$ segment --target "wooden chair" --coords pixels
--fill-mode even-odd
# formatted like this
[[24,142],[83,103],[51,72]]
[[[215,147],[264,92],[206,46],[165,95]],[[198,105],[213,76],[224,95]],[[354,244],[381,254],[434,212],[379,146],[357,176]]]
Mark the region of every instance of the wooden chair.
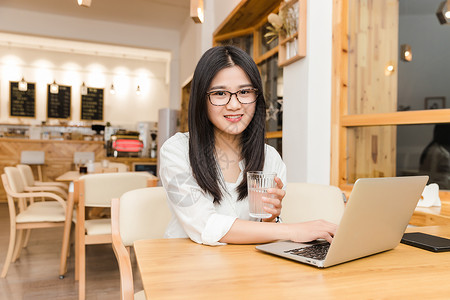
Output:
[[283,222],[293,223],[294,222],[303,222],[320,219],[323,219],[338,225],[345,209],[345,198],[341,190],[337,187],[328,185],[307,183],[299,183],[289,182],[286,186],[286,195],[283,201],[283,206],[281,216]]
[[103,166],[102,162],[94,162],[94,166],[96,174],[97,173],[102,173],[121,172],[128,172],[129,170],[128,166],[127,165],[123,163],[109,162],[107,167],[103,167]]
[[[24,237],[23,239],[24,230],[28,230],[36,228],[63,227],[65,223],[66,205],[65,201],[58,195],[48,192],[34,192],[30,193],[25,191],[21,176],[19,170],[14,167],[5,167],[4,172],[1,176],[4,188],[7,196],[10,218],[10,239],[5,263],[0,277],[5,279],[11,262],[15,262],[19,257],[24,244]],[[36,202],[32,201],[34,197],[43,197],[53,199],[57,201]],[[17,199],[18,209],[16,207],[14,199]],[[27,198],[31,198],[30,203],[27,203]],[[16,241],[16,232],[18,229],[18,235]]]
[[79,281],[79,299],[85,299],[86,277],[85,271],[86,265],[85,249],[87,245],[112,243],[111,230],[111,219],[106,218],[86,220],[85,211],[86,207],[111,207],[111,199],[121,197],[125,192],[154,185],[154,179],[148,173],[124,172],[122,173],[109,173],[91,174],[83,176],[75,183],[75,193],[78,189],[78,202],[76,232],[76,266],[75,279]]
[[[111,210],[112,240],[113,247],[119,266],[121,285],[121,300],[146,299],[143,291],[134,294],[133,276],[129,251],[129,247],[133,246],[134,241],[142,239],[150,239],[163,238],[165,230],[170,220],[171,214],[166,201],[166,193],[164,187],[151,187],[131,191],[124,194],[118,199],[113,199]],[[149,212],[156,212],[149,218]]]
[[25,191],[31,192],[42,191],[54,192],[59,194],[66,199],[68,195],[67,191],[68,187],[67,184],[62,183],[58,182],[49,182],[35,181],[32,170],[30,166],[25,164],[19,164],[16,166],[19,171],[21,175],[24,186]]
[[[20,164],[16,166],[20,173],[24,186],[24,190],[28,192],[50,192],[55,193],[61,196],[66,201],[68,197],[67,189],[67,185],[63,183],[53,182],[47,182],[35,181],[33,173],[30,165]],[[23,247],[27,246],[31,233],[31,229],[26,231],[26,234],[24,242]],[[44,201],[46,199],[40,198]]]
[[108,168],[117,168],[118,172],[128,172],[129,170],[128,166],[126,164],[122,163],[110,162],[108,166]]

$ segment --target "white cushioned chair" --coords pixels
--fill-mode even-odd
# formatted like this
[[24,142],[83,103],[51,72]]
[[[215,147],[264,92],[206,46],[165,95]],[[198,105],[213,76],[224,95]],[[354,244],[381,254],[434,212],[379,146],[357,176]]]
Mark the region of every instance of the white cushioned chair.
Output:
[[85,299],[85,291],[86,279],[85,270],[86,266],[85,259],[85,250],[87,245],[112,243],[111,230],[111,219],[106,218],[86,220],[85,215],[85,207],[111,207],[111,200],[122,196],[125,192],[154,185],[154,180],[148,173],[126,172],[120,173],[108,173],[90,174],[82,176],[75,183],[75,194],[78,190],[77,229],[76,240],[77,244],[76,251],[76,271],[75,278],[79,280],[79,299]]
[[128,166],[127,165],[123,163],[109,162],[107,167],[103,167],[103,164],[100,162],[94,162],[94,168],[96,173],[100,173],[119,172],[128,172],[129,170]]
[[319,184],[290,182],[286,184],[286,195],[282,203],[282,210],[281,217],[283,221],[289,223],[304,222],[313,220],[322,219],[337,224],[339,223],[345,208],[345,196],[339,188],[334,186]]
[[67,192],[68,187],[67,184],[56,182],[47,182],[35,181],[32,170],[30,166],[25,164],[19,164],[16,166],[20,173],[24,184],[24,189],[29,192],[44,191],[53,192],[59,194],[66,199],[68,195]]
[[[133,276],[129,251],[125,248],[133,246],[134,241],[144,239],[154,239],[163,238],[165,230],[169,222],[171,215],[169,208],[166,201],[166,193],[164,187],[150,187],[131,191],[124,194],[118,199],[113,199],[111,210],[112,238],[113,247],[119,265],[121,284],[121,300],[142,299],[146,299],[144,290],[134,294],[134,287]],[[156,213],[149,215],[152,211]]]
[[[5,167],[4,172],[1,176],[4,188],[6,192],[8,203],[10,219],[10,239],[5,263],[0,278],[6,277],[10,263],[16,261],[19,256],[24,245],[24,230],[27,230],[26,234],[29,235],[29,230],[36,228],[63,227],[65,223],[66,207],[66,202],[59,196],[53,193],[47,192],[26,192],[22,180],[19,170],[14,167]],[[57,201],[34,202],[34,197],[43,197],[52,199]],[[18,209],[15,204],[15,199],[17,199]],[[18,232],[16,243],[16,231]],[[28,204],[27,199],[30,199]]]

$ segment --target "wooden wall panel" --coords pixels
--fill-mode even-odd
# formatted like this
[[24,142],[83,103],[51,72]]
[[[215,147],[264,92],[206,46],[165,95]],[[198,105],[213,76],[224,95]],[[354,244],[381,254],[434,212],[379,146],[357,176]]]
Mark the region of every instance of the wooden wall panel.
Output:
[[[396,73],[398,50],[398,0],[351,0],[349,5],[350,9],[349,32],[349,74],[348,97],[348,114],[359,114],[384,113],[396,111],[397,103],[397,77]],[[372,177],[395,176],[396,138],[396,126],[378,126],[374,127],[351,128],[347,129],[348,139],[348,162],[347,183],[353,183],[358,177]],[[386,66],[391,65],[395,68],[392,72],[386,72]]]
[[[14,139],[0,138],[0,169],[3,174],[3,168],[7,166],[14,166],[20,163],[21,151],[45,151],[45,165],[41,167],[44,181],[52,181],[60,175],[74,169],[73,160],[74,151],[90,151],[94,152],[96,156],[96,160],[100,160],[105,157],[104,142],[92,141],[77,141],[73,140],[67,141],[39,140]],[[0,202],[6,202],[6,197],[3,185],[0,188]],[[32,168],[36,179],[38,178],[37,173],[37,169],[34,165]]]
[[[5,166],[14,166],[20,163],[21,151],[45,151],[45,165],[41,167],[44,181],[52,181],[57,177],[68,171],[74,170],[73,158],[74,152],[82,151],[95,152],[95,161],[100,161],[107,158],[110,162],[117,162],[127,164],[131,172],[133,163],[148,163],[157,164],[156,159],[152,158],[130,157],[106,157],[106,153],[104,147],[104,143],[100,141],[83,141],[67,140],[63,141],[43,140],[36,140],[0,138],[0,169],[2,174]],[[0,190],[0,202],[6,202],[6,195],[2,184]],[[32,166],[33,171],[36,179],[38,179],[37,166]]]

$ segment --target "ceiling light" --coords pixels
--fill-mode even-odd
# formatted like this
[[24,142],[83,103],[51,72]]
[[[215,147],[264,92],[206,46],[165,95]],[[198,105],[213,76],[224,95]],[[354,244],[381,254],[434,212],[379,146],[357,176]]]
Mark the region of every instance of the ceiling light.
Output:
[[138,84],[136,91],[136,93],[138,96],[142,94],[141,93],[140,87]]
[[24,78],[23,76],[20,82],[19,80],[18,86],[18,90],[21,91],[27,91],[27,83],[24,79]]
[[54,81],[50,86],[50,93],[54,94],[58,94],[59,92],[59,87],[55,80]]
[[111,84],[110,90],[110,94],[112,94],[112,95],[116,94],[115,88],[113,84]]
[[93,0],[77,0],[79,6],[88,7],[92,6],[91,5],[91,1]]
[[441,2],[437,10],[436,14],[439,21],[441,25],[448,24],[450,24],[450,0],[446,0],[446,1]]
[[190,15],[192,19],[193,19],[195,23],[203,23],[204,19],[204,13],[203,4],[203,0],[190,0]]
[[88,93],[88,89],[86,85],[85,86],[85,82],[83,82],[81,86],[80,91],[81,95],[87,95]]

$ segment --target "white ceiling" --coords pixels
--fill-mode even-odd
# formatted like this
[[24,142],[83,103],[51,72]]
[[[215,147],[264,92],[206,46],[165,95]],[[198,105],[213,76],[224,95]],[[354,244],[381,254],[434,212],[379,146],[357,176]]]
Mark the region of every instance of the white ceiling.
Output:
[[124,23],[132,25],[146,26],[177,30],[181,29],[185,21],[189,16],[190,0],[92,0],[91,7],[87,8],[78,6],[77,0],[0,0],[0,7],[6,7],[14,9],[27,10],[42,13],[55,14],[72,17],[86,19],[111,22]]

